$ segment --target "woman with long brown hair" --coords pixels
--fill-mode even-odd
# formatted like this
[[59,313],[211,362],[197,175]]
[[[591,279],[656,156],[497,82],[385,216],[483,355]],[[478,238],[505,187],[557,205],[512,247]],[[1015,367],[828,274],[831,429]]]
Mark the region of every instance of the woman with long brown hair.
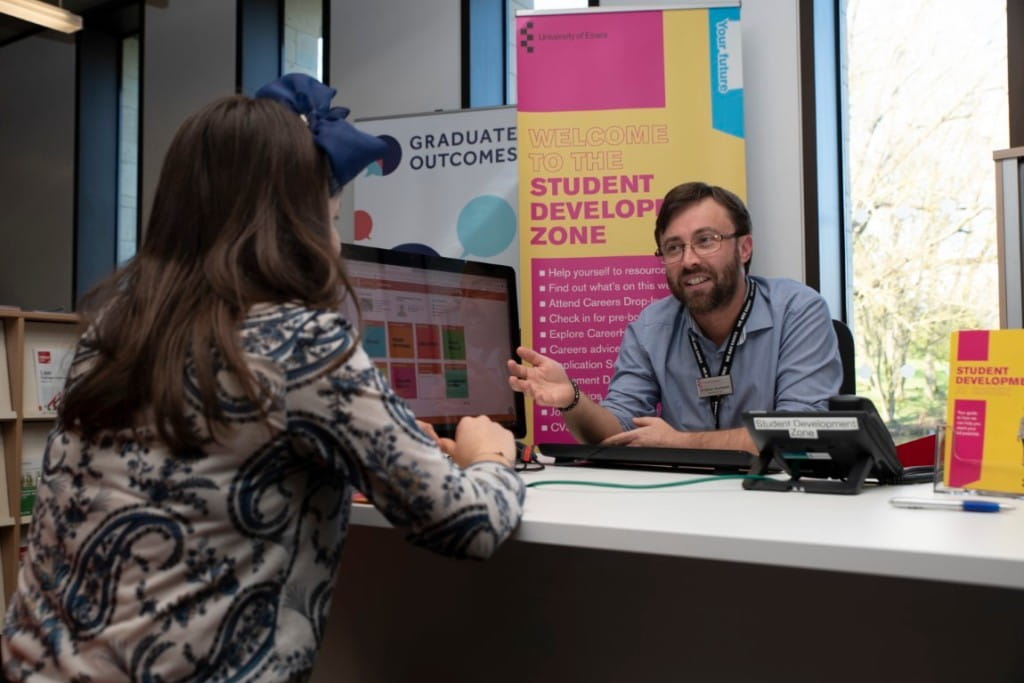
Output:
[[525,490],[513,468],[513,435],[485,417],[463,419],[453,440],[440,443],[393,392],[360,346],[356,325],[337,311],[350,292],[332,223],[331,196],[382,152],[381,142],[346,123],[346,110],[329,107],[334,90],[307,76],[289,75],[260,90],[256,97],[230,96],[210,104],[185,120],[168,151],[139,255],[83,300],[86,330],[80,339],[56,428],[49,436],[26,555],[2,634],[3,671],[9,680],[288,680],[309,673],[324,628],[354,490],[362,491],[410,541],[449,556],[485,558],[515,529]]

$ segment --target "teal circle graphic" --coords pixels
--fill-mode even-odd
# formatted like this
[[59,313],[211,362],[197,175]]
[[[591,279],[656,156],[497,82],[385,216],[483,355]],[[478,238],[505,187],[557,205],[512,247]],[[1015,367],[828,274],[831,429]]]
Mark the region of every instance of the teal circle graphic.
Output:
[[503,198],[493,195],[481,195],[471,200],[460,212],[457,222],[457,235],[465,251],[462,258],[472,255],[480,257],[492,257],[504,251],[514,240],[516,233],[516,215],[510,204]]

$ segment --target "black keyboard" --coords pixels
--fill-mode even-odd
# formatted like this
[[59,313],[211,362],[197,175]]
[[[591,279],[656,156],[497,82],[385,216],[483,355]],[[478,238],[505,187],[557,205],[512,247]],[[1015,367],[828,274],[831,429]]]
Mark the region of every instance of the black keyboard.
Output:
[[702,471],[725,472],[746,472],[752,464],[753,456],[745,451],[731,450],[689,449],[653,447],[611,446],[570,444],[543,444],[535,444],[539,454],[556,457],[556,464],[578,463],[599,465],[657,467]]

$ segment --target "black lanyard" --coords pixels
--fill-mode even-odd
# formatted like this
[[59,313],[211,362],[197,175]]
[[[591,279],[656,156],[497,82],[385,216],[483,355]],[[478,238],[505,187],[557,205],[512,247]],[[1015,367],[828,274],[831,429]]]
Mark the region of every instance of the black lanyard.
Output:
[[[752,308],[756,288],[756,284],[749,277],[746,281],[747,287],[747,294],[742,308],[728,339],[721,367],[717,376],[729,375],[736,347]],[[689,341],[702,378],[710,378],[710,370],[698,341],[695,333],[691,330],[689,334]],[[715,429],[719,429],[719,413],[722,397],[721,395],[709,396],[711,410],[715,420]]]

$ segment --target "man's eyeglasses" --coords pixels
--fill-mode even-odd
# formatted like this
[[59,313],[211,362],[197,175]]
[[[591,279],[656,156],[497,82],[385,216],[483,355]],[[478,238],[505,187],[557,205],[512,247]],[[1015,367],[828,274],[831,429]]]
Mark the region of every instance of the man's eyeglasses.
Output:
[[738,233],[724,235],[713,231],[699,233],[690,243],[680,242],[672,242],[659,249],[654,253],[664,265],[676,263],[682,259],[688,245],[698,256],[706,256],[717,252],[721,247],[722,240],[738,237]]

